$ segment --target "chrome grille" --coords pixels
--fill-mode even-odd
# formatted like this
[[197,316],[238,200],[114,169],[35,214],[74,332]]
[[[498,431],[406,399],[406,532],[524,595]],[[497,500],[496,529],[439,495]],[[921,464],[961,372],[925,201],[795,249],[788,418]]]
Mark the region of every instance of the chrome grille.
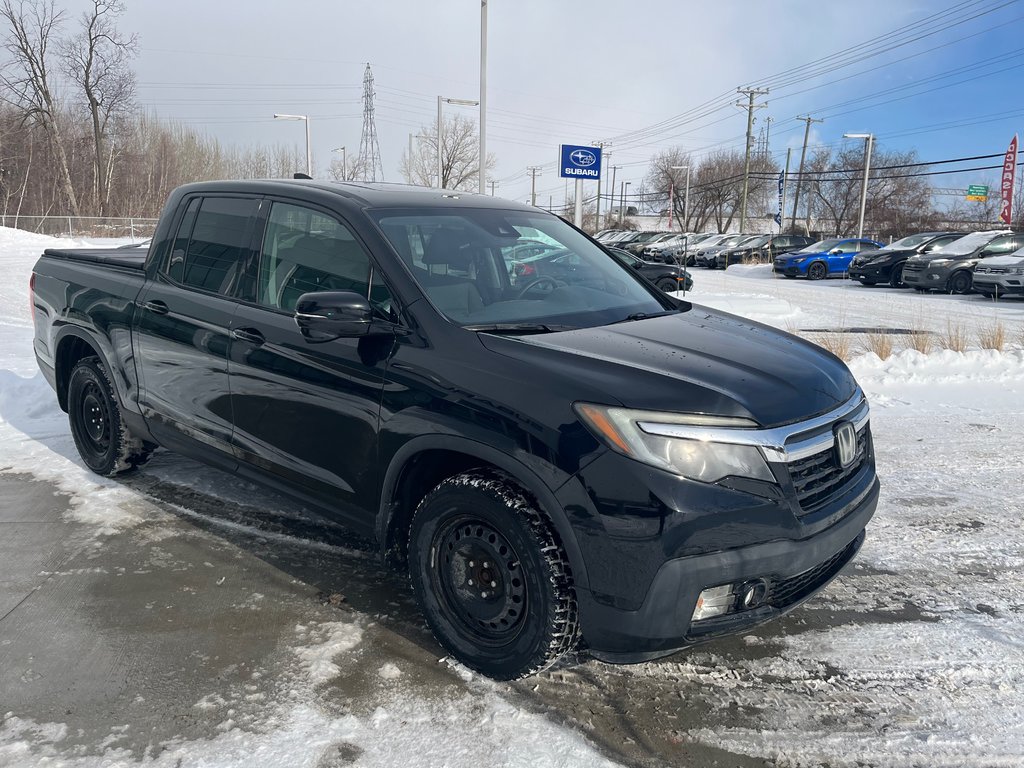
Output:
[[857,443],[855,457],[852,463],[846,468],[839,467],[834,447],[830,447],[806,457],[788,462],[788,469],[800,507],[806,513],[814,511],[829,503],[833,498],[843,492],[847,483],[856,475],[868,457],[869,426],[865,425],[857,434]]

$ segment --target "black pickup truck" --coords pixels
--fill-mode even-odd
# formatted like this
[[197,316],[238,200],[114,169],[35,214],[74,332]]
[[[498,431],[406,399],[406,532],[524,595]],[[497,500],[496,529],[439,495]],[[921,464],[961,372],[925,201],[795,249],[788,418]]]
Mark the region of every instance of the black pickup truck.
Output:
[[[878,496],[867,401],[843,362],[814,345],[768,327],[667,296],[557,216],[491,197],[397,186],[299,181],[204,182],[179,188],[171,195],[148,250],[49,250],[32,274],[36,356],[64,411],[84,463],[105,476],[141,466],[158,445],[284,490],[377,541],[383,557],[408,571],[417,599],[439,641],[461,662],[494,678],[510,679],[541,670],[577,647],[610,662],[640,662],[780,616],[822,588],[857,554]],[[572,274],[511,282],[509,266],[520,241],[552,243],[579,256]]]

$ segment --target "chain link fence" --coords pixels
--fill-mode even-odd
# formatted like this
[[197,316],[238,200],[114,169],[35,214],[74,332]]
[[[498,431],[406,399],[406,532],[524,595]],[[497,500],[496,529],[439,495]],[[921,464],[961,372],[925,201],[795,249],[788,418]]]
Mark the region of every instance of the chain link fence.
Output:
[[0,214],[0,226],[14,228],[41,234],[64,237],[122,238],[145,239],[153,235],[158,219],[141,217],[86,217],[64,216],[25,216]]

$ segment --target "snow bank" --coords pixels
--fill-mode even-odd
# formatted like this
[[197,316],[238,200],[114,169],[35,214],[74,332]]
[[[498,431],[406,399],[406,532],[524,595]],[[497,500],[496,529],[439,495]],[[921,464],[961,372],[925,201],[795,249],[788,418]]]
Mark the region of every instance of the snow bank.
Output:
[[803,321],[805,315],[799,307],[784,298],[762,294],[734,294],[690,291],[685,297],[678,293],[678,297],[687,299],[697,305],[719,310],[778,327],[792,326]]

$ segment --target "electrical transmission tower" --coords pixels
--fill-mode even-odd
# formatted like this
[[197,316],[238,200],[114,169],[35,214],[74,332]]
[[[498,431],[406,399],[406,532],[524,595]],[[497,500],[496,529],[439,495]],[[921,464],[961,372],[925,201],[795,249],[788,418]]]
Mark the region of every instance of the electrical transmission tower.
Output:
[[383,181],[384,177],[375,123],[374,110],[374,81],[369,62],[365,70],[363,82],[363,124],[358,157],[358,167],[362,170],[362,181]]

